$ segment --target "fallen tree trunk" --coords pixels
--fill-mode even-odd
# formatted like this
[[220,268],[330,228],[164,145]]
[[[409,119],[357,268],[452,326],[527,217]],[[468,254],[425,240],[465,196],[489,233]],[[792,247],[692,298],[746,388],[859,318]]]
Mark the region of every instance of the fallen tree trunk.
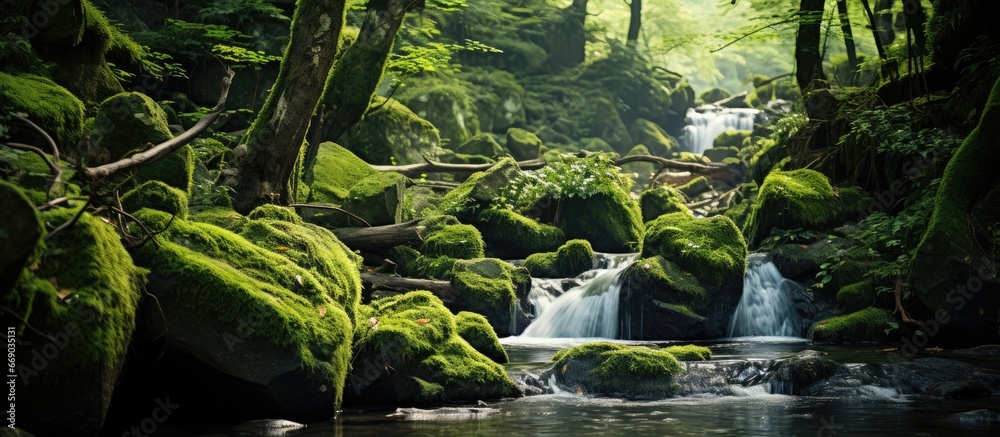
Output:
[[371,227],[353,228],[341,228],[331,229],[337,238],[351,249],[370,251],[386,250],[399,245],[414,245],[422,242],[426,227],[419,224],[421,220],[415,220],[398,224]]
[[449,281],[411,278],[407,278],[381,273],[362,273],[362,279],[363,285],[366,289],[375,290],[402,291],[401,292],[421,290],[429,291],[436,296],[446,302],[456,301],[458,297]]
[[741,182],[745,173],[741,166],[735,165],[716,164],[708,165],[696,163],[678,161],[651,155],[635,155],[623,157],[615,161],[615,165],[620,166],[624,164],[636,162],[649,162],[662,168],[691,173],[690,177],[686,176],[678,176],[674,179],[694,179],[695,175],[704,176],[710,180],[723,181],[735,185]]
[[[418,177],[422,174],[429,173],[473,173],[487,170],[493,166],[493,164],[450,164],[426,160],[426,163],[394,166],[376,165],[372,167],[379,171],[387,172],[390,171],[400,173],[408,177]],[[517,165],[523,170],[530,170],[542,168],[547,164],[542,160],[517,161]]]

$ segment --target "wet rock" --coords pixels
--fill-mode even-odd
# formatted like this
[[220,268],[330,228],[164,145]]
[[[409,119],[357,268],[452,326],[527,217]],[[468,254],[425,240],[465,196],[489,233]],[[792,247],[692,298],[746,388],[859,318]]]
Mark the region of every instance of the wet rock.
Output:
[[960,413],[953,414],[948,417],[949,421],[956,422],[965,425],[989,425],[991,426],[1000,425],[1000,413],[987,409],[979,409]]
[[847,373],[847,369],[842,365],[822,356],[824,354],[814,351],[804,351],[789,359],[778,361],[768,369],[769,373],[763,382],[769,384],[769,391],[774,394],[799,395],[806,390],[813,384],[839,374]]
[[466,408],[460,407],[445,407],[434,409],[406,408],[397,408],[395,412],[388,415],[386,417],[404,421],[464,421],[485,419],[491,415],[498,413],[500,409],[492,408],[470,407]]
[[299,423],[281,419],[260,419],[245,422],[237,425],[232,428],[230,432],[230,437],[280,437],[293,435],[308,426]]

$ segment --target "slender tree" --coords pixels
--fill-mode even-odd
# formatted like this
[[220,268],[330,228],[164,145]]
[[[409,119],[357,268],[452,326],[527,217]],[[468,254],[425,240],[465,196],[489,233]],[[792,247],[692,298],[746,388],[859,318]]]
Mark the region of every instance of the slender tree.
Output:
[[627,35],[626,44],[633,47],[637,45],[638,40],[640,33],[642,9],[642,0],[632,0],[629,4],[630,8],[630,21]]
[[837,0],[837,5],[839,17],[843,34],[846,52],[848,59],[848,64],[852,77],[856,74],[858,63],[857,54],[849,17],[847,0]]
[[821,42],[821,27],[824,10],[824,0],[801,0],[799,15],[799,27],[796,39],[795,57],[796,61],[796,76],[800,89],[804,91],[808,88],[813,79],[825,79],[822,69]]
[[384,0],[369,2],[366,16],[357,39],[346,51],[326,83],[326,90],[322,100],[323,106],[316,116],[311,132],[309,145],[305,161],[305,169],[312,168],[319,145],[323,141],[335,141],[351,127],[360,121],[368,109],[372,98],[382,80],[387,62],[392,51],[393,43],[407,12],[424,6],[424,0]]
[[341,31],[345,21],[345,0],[299,0],[292,20],[290,40],[283,57],[279,74],[270,94],[253,124],[244,137],[241,146],[247,150],[236,162],[236,171],[228,182],[236,191],[232,194],[233,206],[237,211],[245,213],[264,203],[291,203],[294,199],[291,177],[312,117],[333,64]]

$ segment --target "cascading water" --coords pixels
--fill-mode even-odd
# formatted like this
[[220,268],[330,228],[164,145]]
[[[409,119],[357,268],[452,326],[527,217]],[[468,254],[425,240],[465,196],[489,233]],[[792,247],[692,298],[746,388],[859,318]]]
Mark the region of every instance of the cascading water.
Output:
[[520,336],[524,337],[549,338],[618,338],[618,318],[619,294],[621,287],[620,277],[625,268],[634,261],[636,255],[598,255],[598,268],[584,273],[578,279],[583,282],[555,298],[551,292],[552,280],[544,280],[534,283],[528,297],[535,309],[536,318]]
[[747,259],[748,266],[744,281],[743,293],[730,325],[729,337],[754,336],[778,336],[797,337],[801,334],[799,317],[791,298],[794,287],[802,287],[793,281],[784,278],[770,259],[764,254],[751,254]]
[[755,119],[759,111],[755,109],[737,108],[726,108],[712,107],[708,109],[700,108],[703,112],[690,107],[686,115],[688,125],[684,127],[684,133],[680,139],[682,148],[697,154],[702,154],[713,145],[713,141],[720,135],[728,130],[752,130]]

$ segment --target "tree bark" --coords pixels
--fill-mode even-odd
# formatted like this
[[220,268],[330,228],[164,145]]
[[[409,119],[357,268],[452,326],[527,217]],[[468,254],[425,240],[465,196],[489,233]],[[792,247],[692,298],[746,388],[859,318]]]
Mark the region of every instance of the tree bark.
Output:
[[380,3],[371,1],[357,39],[346,51],[327,80],[321,111],[316,115],[310,136],[310,141],[304,162],[306,171],[313,166],[319,145],[322,141],[336,141],[351,127],[360,121],[368,110],[373,96],[382,80],[387,62],[392,50],[394,40],[407,12],[418,4],[412,0],[387,0]]
[[289,204],[294,201],[293,172],[309,127],[312,116],[321,96],[319,90],[323,89],[332,67],[345,17],[345,0],[298,0],[292,23],[290,40],[283,57],[280,70],[272,91],[242,142],[246,149],[246,155],[238,161],[232,198],[234,209],[245,214],[255,207],[267,203]]
[[825,0],[801,0],[799,15],[799,27],[796,42],[795,56],[796,60],[796,74],[800,89],[804,92],[809,88],[811,82],[815,79],[825,79],[822,69],[822,58],[820,50],[821,42],[821,28]]
[[630,5],[630,21],[625,45],[633,47],[637,45],[640,32],[641,22],[642,0],[631,0]]
[[409,278],[377,273],[363,273],[362,278],[363,286],[368,289],[373,290],[406,291],[424,290],[429,291],[446,302],[452,302],[458,300],[458,297],[449,281]]
[[844,38],[846,52],[848,59],[848,63],[852,77],[852,85],[854,81],[853,78],[856,77],[858,62],[853,34],[849,17],[848,10],[847,0],[837,0],[838,13]]
[[[874,40],[878,54],[881,60],[885,61],[887,57],[884,46],[890,44],[894,38],[894,33],[891,24],[891,18],[886,22],[881,15],[876,15],[872,10],[868,0],[860,0],[868,17]],[[886,0],[878,0],[875,7],[881,8],[884,4]],[[881,25],[888,25],[887,30],[883,30]],[[889,2],[891,6],[891,0]]]
[[421,220],[415,220],[409,222],[397,224],[362,228],[337,228],[332,230],[336,237],[351,249],[371,251],[385,250],[400,245],[415,245],[423,242],[426,227],[419,224]]

